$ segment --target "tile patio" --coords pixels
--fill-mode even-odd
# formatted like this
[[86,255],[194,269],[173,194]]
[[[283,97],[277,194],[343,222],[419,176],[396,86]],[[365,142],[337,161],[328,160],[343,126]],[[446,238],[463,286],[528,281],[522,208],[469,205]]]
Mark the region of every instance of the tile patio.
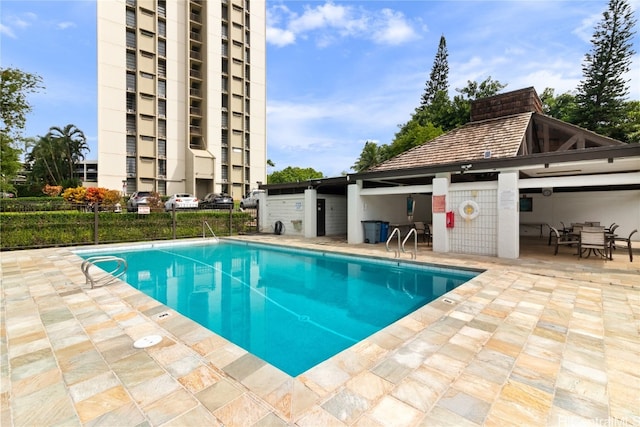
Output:
[[[431,303],[294,379],[122,282],[89,290],[80,269],[81,260],[67,248],[0,252],[2,297],[0,332],[1,426],[182,426],[205,425],[250,426],[412,426],[599,425],[640,426],[640,256],[631,264],[624,251],[617,251],[613,261],[579,259],[568,252],[553,256],[551,247],[533,239],[523,245],[521,260],[435,254],[422,244],[417,261],[486,269],[483,273],[445,296]],[[390,258],[383,245],[348,245],[338,238],[301,239],[262,235],[238,237],[256,241]],[[132,342],[151,333],[163,336],[161,344],[145,349],[135,349]]]

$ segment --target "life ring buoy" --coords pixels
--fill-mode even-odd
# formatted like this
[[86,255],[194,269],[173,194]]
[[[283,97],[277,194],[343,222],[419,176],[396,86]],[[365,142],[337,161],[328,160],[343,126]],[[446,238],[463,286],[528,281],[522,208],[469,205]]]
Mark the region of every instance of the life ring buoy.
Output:
[[283,223],[280,221],[276,221],[274,227],[274,231],[276,235],[281,235],[283,230]]
[[459,207],[459,213],[463,219],[472,220],[476,218],[479,214],[479,206],[474,200],[468,200],[461,203]]

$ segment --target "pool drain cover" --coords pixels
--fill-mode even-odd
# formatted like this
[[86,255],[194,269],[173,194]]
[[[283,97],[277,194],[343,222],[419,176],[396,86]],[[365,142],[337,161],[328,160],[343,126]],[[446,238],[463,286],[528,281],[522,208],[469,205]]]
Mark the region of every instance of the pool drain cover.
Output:
[[134,342],[134,347],[139,349],[146,348],[153,346],[157,344],[162,341],[162,337],[158,335],[150,335],[139,339],[138,340]]

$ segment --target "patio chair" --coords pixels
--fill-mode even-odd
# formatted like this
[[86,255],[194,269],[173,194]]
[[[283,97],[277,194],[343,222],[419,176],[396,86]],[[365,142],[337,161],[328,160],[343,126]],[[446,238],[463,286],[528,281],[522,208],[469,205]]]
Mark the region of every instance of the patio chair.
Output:
[[550,232],[554,235],[555,241],[555,246],[554,255],[558,254],[559,247],[562,245],[566,245],[570,246],[579,244],[579,240],[567,234],[562,234],[554,227],[550,226]]
[[[556,236],[556,234],[551,230],[555,229],[548,223],[546,224],[549,229],[549,236],[548,243],[549,247],[551,245],[552,241]],[[567,236],[570,230],[566,228],[563,222],[559,222],[562,224],[562,228],[558,228],[556,229],[557,231],[560,236]]]
[[625,242],[628,249],[629,257],[631,263],[633,260],[633,256],[631,240],[632,235],[639,231],[636,229],[630,233],[628,237],[614,237],[612,243],[611,249],[615,249],[616,247],[617,242]]
[[424,242],[430,242],[430,239],[429,230],[425,224],[424,222],[414,222],[414,227],[418,236],[422,236],[423,243]]
[[597,254],[605,259],[609,258],[609,249],[610,247],[604,232],[604,227],[583,227],[580,234],[578,249],[579,257],[589,257],[592,253]]

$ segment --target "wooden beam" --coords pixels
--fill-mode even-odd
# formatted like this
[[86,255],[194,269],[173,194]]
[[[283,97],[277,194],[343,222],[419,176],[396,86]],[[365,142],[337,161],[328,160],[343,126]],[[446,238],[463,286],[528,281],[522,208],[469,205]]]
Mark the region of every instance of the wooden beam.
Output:
[[541,152],[549,152],[550,150],[549,130],[549,126],[546,122],[543,125],[543,151]]
[[578,134],[574,135],[559,147],[557,151],[565,151],[567,150],[576,143],[578,139]]

